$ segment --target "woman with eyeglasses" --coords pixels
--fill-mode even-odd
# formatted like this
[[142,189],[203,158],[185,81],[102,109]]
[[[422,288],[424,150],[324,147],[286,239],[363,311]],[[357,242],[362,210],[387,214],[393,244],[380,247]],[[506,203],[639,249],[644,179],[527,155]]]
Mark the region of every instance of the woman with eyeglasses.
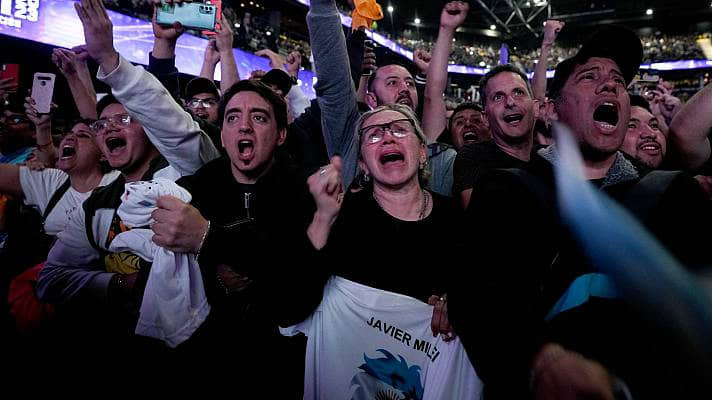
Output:
[[[454,335],[446,317],[447,266],[457,246],[460,209],[453,200],[424,189],[428,177],[426,139],[411,109],[404,105],[394,104],[381,106],[362,115],[356,125],[359,147],[359,172],[362,176],[363,188],[357,191],[342,191],[341,161],[338,156],[307,179],[317,209],[307,232],[309,239],[322,257],[320,267],[333,274],[326,286],[321,305],[310,319],[295,328],[309,337],[308,351],[326,357],[321,359],[314,385],[327,399],[343,395],[344,387],[332,382],[351,383],[357,387],[353,398],[378,398],[387,393],[422,393],[421,382],[435,361],[446,363],[457,357],[439,356],[462,345],[458,343],[448,346]],[[467,393],[476,394],[479,382],[468,361],[467,367],[452,373],[470,377]],[[384,387],[387,376],[379,376],[384,369],[399,374]],[[329,364],[331,359],[338,359],[345,367]],[[443,394],[444,398],[463,398]]]

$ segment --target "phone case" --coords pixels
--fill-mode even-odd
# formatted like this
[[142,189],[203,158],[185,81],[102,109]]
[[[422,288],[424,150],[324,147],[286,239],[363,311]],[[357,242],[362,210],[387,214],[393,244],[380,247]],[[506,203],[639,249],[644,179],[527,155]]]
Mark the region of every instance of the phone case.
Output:
[[0,64],[0,79],[13,78],[15,83],[19,83],[19,64]]
[[31,96],[35,102],[35,109],[40,113],[49,113],[52,99],[55,80],[55,75],[51,73],[38,73],[40,72],[34,74],[34,76]]
[[[219,22],[217,22],[222,14],[222,0],[209,0],[205,3],[215,5],[216,9],[216,20],[214,29],[216,30],[220,28],[221,27]],[[200,33],[207,36],[211,36],[216,35],[216,32],[213,30],[204,30]]]
[[158,24],[166,25],[170,25],[177,21],[187,28],[214,30],[216,18],[216,5],[196,2],[190,3],[182,3],[178,6],[171,4],[163,3],[156,13],[156,20]]

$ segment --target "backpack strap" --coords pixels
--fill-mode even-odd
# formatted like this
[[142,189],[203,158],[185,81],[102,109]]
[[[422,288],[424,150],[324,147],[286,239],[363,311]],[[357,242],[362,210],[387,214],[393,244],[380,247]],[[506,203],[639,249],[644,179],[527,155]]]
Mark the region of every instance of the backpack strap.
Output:
[[69,177],[63,182],[63,183],[53,194],[49,200],[42,217],[43,221],[47,219],[47,218],[51,212],[67,191],[70,188],[71,184]]

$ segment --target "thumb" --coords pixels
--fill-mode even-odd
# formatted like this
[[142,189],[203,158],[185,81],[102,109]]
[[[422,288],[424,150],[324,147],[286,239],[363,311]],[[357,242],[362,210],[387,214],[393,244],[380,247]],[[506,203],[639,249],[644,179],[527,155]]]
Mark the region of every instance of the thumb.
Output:
[[158,208],[169,210],[175,209],[182,204],[181,200],[173,196],[166,195],[168,196],[164,196],[158,197],[156,204]]
[[341,173],[342,167],[342,158],[338,155],[334,155],[336,156],[331,157],[330,162],[335,169],[336,170],[340,173]]

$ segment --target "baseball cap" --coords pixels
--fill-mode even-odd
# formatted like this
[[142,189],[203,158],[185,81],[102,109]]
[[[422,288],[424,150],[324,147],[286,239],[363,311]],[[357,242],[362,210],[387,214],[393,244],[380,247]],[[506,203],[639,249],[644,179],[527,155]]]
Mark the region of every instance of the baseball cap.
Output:
[[214,82],[210,79],[202,77],[196,77],[188,82],[186,86],[185,93],[185,99],[190,99],[197,94],[202,93],[209,93],[214,95],[218,100],[220,97],[220,93],[217,87]]
[[262,82],[275,87],[281,91],[285,97],[290,90],[292,85],[291,77],[287,73],[282,70],[278,69],[272,69],[264,75],[261,79]]
[[643,50],[641,41],[634,32],[624,27],[613,25],[606,25],[591,36],[583,45],[574,57],[569,58],[559,63],[556,68],[554,77],[549,88],[549,97],[556,97],[577,65],[583,64],[593,57],[607,58],[613,60],[620,70],[627,85],[631,82],[639,68],[642,60]]

